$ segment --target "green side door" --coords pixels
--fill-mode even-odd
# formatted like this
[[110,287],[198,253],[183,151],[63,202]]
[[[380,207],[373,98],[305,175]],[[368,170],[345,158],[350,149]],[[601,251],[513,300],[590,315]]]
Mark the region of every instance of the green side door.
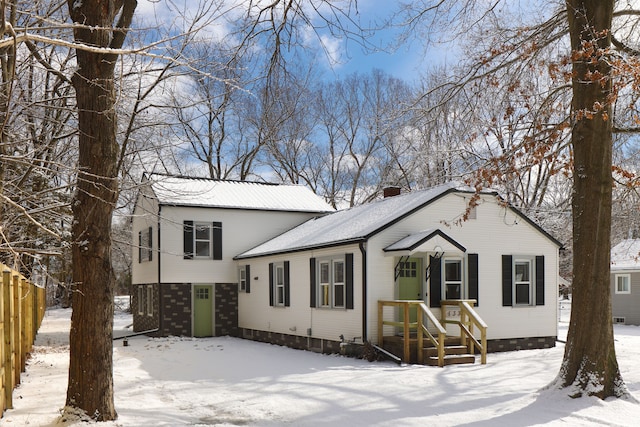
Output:
[[[419,258],[408,258],[400,261],[398,265],[398,282],[399,290],[398,295],[400,300],[423,300],[422,295],[422,260]],[[410,311],[410,321],[414,323],[417,319],[417,309],[413,307]],[[400,310],[400,316],[399,320],[403,321],[403,310]]]
[[212,285],[196,285],[193,290],[194,300],[194,316],[193,335],[196,337],[208,337],[213,336],[213,300]]

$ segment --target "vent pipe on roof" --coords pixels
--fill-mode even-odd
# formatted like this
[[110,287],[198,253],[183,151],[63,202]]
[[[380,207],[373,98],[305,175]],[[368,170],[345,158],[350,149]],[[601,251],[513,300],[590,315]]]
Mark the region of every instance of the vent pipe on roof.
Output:
[[391,186],[389,187],[385,187],[383,190],[383,197],[386,198],[400,195],[401,193],[401,187]]

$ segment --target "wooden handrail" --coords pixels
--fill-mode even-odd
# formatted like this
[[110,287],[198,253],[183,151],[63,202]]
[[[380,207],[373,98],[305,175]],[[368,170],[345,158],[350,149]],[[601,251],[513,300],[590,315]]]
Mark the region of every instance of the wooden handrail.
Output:
[[[476,303],[476,300],[442,300],[441,305],[442,323],[449,323],[458,324],[460,331],[460,336],[461,344],[467,346],[470,353],[474,354],[476,345],[481,353],[481,363],[486,364],[487,345],[486,338],[487,325],[480,317],[471,305]],[[460,309],[460,320],[451,320],[447,319],[445,306],[458,306]],[[474,325],[480,330],[480,341],[475,337],[473,331]],[[466,343],[468,338],[469,344]]]
[[[438,349],[438,366],[443,367],[444,362],[446,330],[423,301],[415,300],[396,300],[388,301],[378,300],[378,344],[382,347],[384,338],[383,329],[384,325],[398,327],[402,327],[405,338],[403,350],[404,356],[404,361],[410,360],[410,332],[415,329],[417,333],[418,357],[418,362],[423,364],[423,341],[425,337]],[[383,315],[383,310],[384,306],[403,307],[403,317],[402,322],[384,320]],[[409,310],[412,306],[418,308],[417,322],[410,322]],[[437,339],[428,329],[424,323],[424,317],[426,317],[428,322],[430,321],[437,331]]]

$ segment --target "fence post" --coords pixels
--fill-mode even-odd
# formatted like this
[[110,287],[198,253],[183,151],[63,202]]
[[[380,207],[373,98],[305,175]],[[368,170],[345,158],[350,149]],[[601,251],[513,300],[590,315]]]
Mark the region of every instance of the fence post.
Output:
[[21,338],[20,371],[25,373],[26,369],[26,364],[28,349],[28,331],[27,329],[28,325],[26,321],[28,317],[28,294],[29,288],[27,282],[25,278],[20,278],[21,292],[21,299],[20,303],[21,307]]
[[4,332],[6,325],[4,313],[5,313],[4,296],[4,291],[6,284],[5,276],[7,272],[5,272],[3,268],[2,277],[2,281],[0,284],[0,353],[0,413],[1,415],[8,406],[6,393],[7,387],[5,379],[6,366],[5,357],[7,347],[4,338]]
[[21,288],[18,274],[13,276],[13,290],[14,292],[13,297],[14,311],[13,315],[14,319],[14,343],[12,347],[14,360],[13,372],[14,374],[14,385],[16,386],[20,384],[20,376],[21,370],[20,366],[21,362],[22,337],[21,330]]
[[2,291],[4,303],[3,315],[4,323],[3,339],[4,343],[4,374],[3,378],[6,407],[8,409],[13,409],[12,398],[12,394],[15,383],[14,372],[15,363],[14,358],[14,324],[13,311],[14,313],[13,297],[14,289],[12,285],[10,270],[4,270],[2,274],[2,278],[3,287]]

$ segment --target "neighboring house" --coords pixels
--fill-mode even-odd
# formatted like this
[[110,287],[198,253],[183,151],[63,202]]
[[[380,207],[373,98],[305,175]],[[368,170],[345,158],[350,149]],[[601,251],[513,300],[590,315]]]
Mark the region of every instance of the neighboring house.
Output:
[[314,217],[335,210],[306,187],[295,185],[277,185],[249,182],[212,180],[151,174],[144,176],[134,212],[132,223],[134,250],[132,274],[132,307],[135,331],[159,330],[158,335],[204,336],[234,334],[237,327],[238,270],[233,257]]
[[[249,207],[237,207],[223,223],[224,272],[211,261],[196,266],[182,257],[191,252],[186,243],[192,239],[181,231],[184,220],[204,221],[218,218],[230,208],[210,207],[203,201],[198,208],[186,206],[182,196],[156,191],[160,204],[151,197],[140,197],[136,211],[134,233],[142,232],[140,247],[145,247],[144,233],[147,226],[145,212],[161,223],[160,267],[149,262],[147,276],[137,273],[145,263],[134,263],[134,284],[138,285],[138,298],[144,299],[146,287],[155,296],[154,288],[159,281],[164,304],[160,310],[162,334],[199,335],[189,330],[189,315],[197,323],[199,283],[227,284],[225,302],[237,297],[237,329],[231,334],[250,339],[327,352],[339,351],[341,341],[378,343],[379,301],[423,301],[438,318],[443,300],[477,300],[476,311],[488,326],[487,335],[489,352],[554,346],[557,333],[558,267],[559,242],[493,192],[483,192],[473,208],[469,208],[474,193],[472,189],[446,184],[431,189],[403,194],[333,213],[323,204],[300,209],[289,227],[283,227],[275,217],[291,215],[283,209],[261,224],[259,237],[246,221],[230,222],[231,218],[252,214]],[[183,309],[185,320],[182,327],[174,329],[172,315]],[[144,328],[139,321],[145,316],[143,303],[134,317],[136,331]],[[177,299],[173,287],[192,291]],[[214,313],[225,308],[216,295]],[[230,247],[226,242],[238,238],[243,244]],[[256,243],[247,247],[245,239],[248,233]],[[155,280],[154,270],[162,271],[161,280]],[[321,214],[307,220],[314,209]],[[165,237],[165,227],[172,229],[170,237]],[[195,294],[195,303],[186,296]],[[200,276],[193,280],[196,269]]]
[[611,286],[613,322],[617,323],[633,325],[640,325],[640,239],[627,239],[614,246],[611,252]]

